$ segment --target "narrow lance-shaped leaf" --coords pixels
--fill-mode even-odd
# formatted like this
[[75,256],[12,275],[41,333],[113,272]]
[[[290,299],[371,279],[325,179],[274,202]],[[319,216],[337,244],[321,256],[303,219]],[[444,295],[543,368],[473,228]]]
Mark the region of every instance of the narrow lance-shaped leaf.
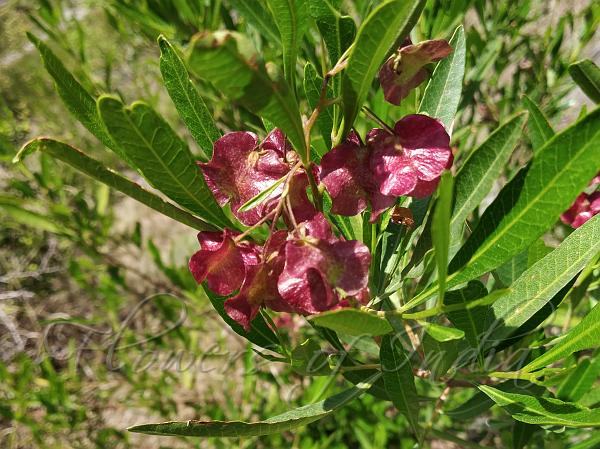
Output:
[[295,72],[299,46],[307,25],[308,6],[305,0],[266,0],[271,11],[280,34],[283,56],[283,61],[285,77],[289,85],[293,88],[295,85]]
[[112,97],[104,96],[98,100],[98,107],[103,121],[108,131],[114,140],[118,141],[123,149],[139,169],[149,183],[177,203],[207,221],[221,227],[227,227],[230,223],[214,199],[203,178],[186,144],[180,139],[166,122],[152,109],[144,103],[137,102],[126,108],[121,101]]
[[504,169],[522,133],[522,129],[528,117],[524,112],[516,115],[497,129],[474,151],[463,165],[456,176],[455,185],[455,201],[450,224],[450,234],[455,242],[460,242],[461,230],[464,223],[469,215],[481,202],[487,196],[493,185]]
[[600,346],[600,305],[596,304],[583,320],[570,330],[567,334],[560,338],[560,341],[548,351],[524,367],[521,371],[526,372],[530,372],[547,366],[556,361],[568,356],[572,353],[586,349],[595,348]]
[[97,110],[96,104],[96,100],[73,76],[65,67],[61,61],[52,51],[47,45],[31,34],[27,33],[28,38],[38,49],[42,57],[46,69],[53,79],[58,92],[65,105],[74,117],[104,145],[114,151],[118,156],[127,161],[135,168],[127,156],[111,138],[106,131]]
[[417,436],[420,436],[420,431],[418,423],[419,408],[419,402],[414,380],[414,376],[410,362],[396,336],[389,335],[385,335],[381,342],[380,357],[385,388],[394,405],[407,419],[411,427]]
[[446,289],[446,282],[448,259],[448,255],[450,240],[450,216],[452,208],[453,192],[453,183],[454,179],[449,171],[445,171],[442,175],[438,192],[438,196],[432,220],[432,226],[431,230],[437,268],[439,292],[439,304],[444,304],[444,296]]
[[455,31],[449,42],[450,46],[453,48],[453,52],[438,63],[424,91],[419,110],[420,113],[424,113],[441,121],[447,131],[451,134],[454,120],[460,100],[465,69],[465,61],[466,49],[464,28],[460,25]]
[[534,152],[535,154],[549,140],[555,135],[554,131],[540,109],[526,94],[523,98],[523,103],[529,113],[528,129]]
[[419,323],[424,327],[426,333],[434,339],[439,342],[445,342],[455,340],[459,340],[465,337],[465,332],[459,329],[440,325],[438,324],[423,321]]
[[600,250],[600,216],[596,216],[571,234],[554,250],[538,261],[529,268],[512,284],[510,292],[496,301],[492,306],[490,317],[493,322],[487,323],[488,333],[487,344],[497,343],[508,336],[526,322],[561,290]]
[[342,84],[342,97],[344,113],[344,136],[350,130],[359,111],[366,99],[376,74],[387,55],[397,47],[408,34],[415,24],[425,4],[425,0],[388,0],[379,5],[372,11],[359,28],[352,52],[349,57],[347,66],[343,73]]
[[[522,171],[504,188],[497,198],[485,212],[473,234],[451,262],[450,271],[457,271],[449,277],[449,287],[477,277],[497,267],[526,248],[553,225],[561,213],[569,207],[578,195],[600,169],[600,109],[597,109],[547,142],[536,156],[526,172]],[[460,272],[456,270],[464,266]]]
[[595,383],[600,377],[600,351],[596,351],[592,357],[588,359],[578,360],[576,369],[571,372],[557,388],[556,395],[559,399],[569,401],[578,401],[593,387]]
[[229,421],[199,421],[171,422],[155,424],[148,424],[131,427],[129,431],[148,434],[159,435],[217,437],[240,437],[266,435],[285,432],[324,418],[363,394],[375,381],[381,377],[381,373],[378,372],[365,381],[343,392],[319,402],[301,407],[263,421],[255,422]]
[[304,160],[306,156],[306,151],[302,124],[298,106],[294,94],[288,90],[287,83],[271,79],[267,73],[264,64],[256,60],[257,56],[250,43],[240,34],[229,32],[218,32],[207,35],[201,35],[192,42],[188,63],[190,70],[199,77],[211,82],[232,101],[238,102],[255,114],[265,118],[283,131]]
[[23,160],[29,154],[38,150],[66,163],[85,174],[117,190],[151,208],[173,219],[198,230],[217,230],[214,226],[201,220],[185,211],[176,207],[115,172],[107,168],[99,162],[89,157],[80,151],[64,143],[50,139],[40,138],[27,143],[19,152],[15,158],[15,162]]
[[580,406],[574,403],[564,402],[560,400],[552,398],[537,397],[514,393],[508,393],[486,385],[482,385],[477,387],[491,398],[496,404],[504,408],[514,419],[531,424],[544,425],[553,425],[571,427],[591,427],[600,426],[600,409],[591,409]]
[[350,335],[357,336],[370,335],[374,336],[383,335],[392,331],[390,324],[384,319],[372,314],[355,309],[347,308],[320,313],[310,318],[311,322],[319,326]]
[[261,204],[268,199],[275,190],[284,182],[288,175],[282,177],[266,189],[261,192],[249,200],[241,206],[238,210],[238,212],[244,212],[254,208]]
[[600,68],[592,61],[586,58],[585,60],[579,61],[570,65],[568,69],[570,74],[573,79],[590,99],[596,103],[600,103]]
[[201,149],[204,161],[211,159],[213,148],[213,143],[222,136],[217,128],[210,112],[190,79],[185,65],[172,46],[164,36],[160,36],[158,40],[161,52],[160,67],[165,86],[180,116]]

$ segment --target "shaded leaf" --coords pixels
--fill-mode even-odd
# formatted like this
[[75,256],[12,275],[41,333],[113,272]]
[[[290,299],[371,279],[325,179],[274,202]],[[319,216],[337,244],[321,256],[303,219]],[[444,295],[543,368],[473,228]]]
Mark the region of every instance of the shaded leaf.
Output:
[[341,6],[341,0],[308,0],[311,15],[315,21],[328,51],[330,65],[334,66],[349,46],[353,40],[356,32],[356,27],[352,18],[347,16],[342,16],[340,12]]
[[484,285],[478,281],[470,281],[465,288],[448,292],[446,296],[446,305],[462,304],[465,305],[465,309],[451,312],[446,312],[447,317],[455,327],[464,331],[465,336],[471,347],[478,348],[480,339],[485,331],[486,321],[486,317],[489,312],[489,306],[482,306],[474,308],[467,308],[466,305],[475,300],[487,296],[488,292]]
[[397,336],[385,335],[381,340],[380,358],[385,388],[389,397],[395,406],[407,419],[413,431],[416,435],[420,435],[419,422],[419,413],[420,407],[418,401],[418,397],[414,381],[414,376],[410,362],[400,342],[398,341]]
[[321,349],[318,343],[312,339],[308,339],[294,348],[291,353],[291,363],[293,370],[301,374],[311,376],[326,375],[331,374],[331,371],[326,354]]
[[296,63],[300,42],[304,34],[307,24],[308,13],[306,0],[266,0],[279,31],[283,54],[283,61],[285,77],[290,86],[293,88],[296,68]]
[[432,378],[437,379],[446,374],[458,359],[458,341],[453,339],[443,341],[439,341],[428,333],[426,333],[423,338],[422,343],[425,356],[425,366],[430,370]]
[[[314,109],[318,104],[323,81],[322,77],[318,75],[317,71],[311,63],[308,61],[304,68],[304,89],[307,100],[311,109]],[[316,123],[322,136],[326,146],[328,149],[332,148],[332,141],[331,136],[334,120],[333,111],[331,107],[329,107],[322,110],[316,121]],[[327,88],[327,98],[333,98],[333,91],[329,85]]]
[[229,316],[224,309],[224,302],[225,298],[220,297],[213,293],[210,289],[203,286],[202,289],[210,301],[215,310],[234,332],[252,343],[263,348],[276,352],[281,352],[279,339],[260,314],[255,317],[252,321],[250,331],[245,331],[243,327]]
[[230,0],[230,2],[235,9],[240,13],[240,17],[244,18],[262,34],[266,37],[269,42],[279,45],[281,43],[279,34],[277,31],[277,27],[270,13],[261,2],[254,0]]

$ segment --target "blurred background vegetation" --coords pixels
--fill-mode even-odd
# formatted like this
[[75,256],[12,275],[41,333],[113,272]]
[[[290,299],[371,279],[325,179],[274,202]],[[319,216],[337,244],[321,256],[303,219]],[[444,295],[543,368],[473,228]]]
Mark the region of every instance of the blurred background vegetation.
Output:
[[[143,98],[186,135],[159,77],[157,37],[161,33],[183,44],[199,30],[227,28],[258,34],[245,20],[246,0],[11,0],[0,2],[0,395],[0,448],[186,448],[190,447],[411,448],[415,442],[404,431],[406,424],[389,405],[368,396],[334,416],[306,427],[300,433],[231,441],[141,437],[124,431],[128,425],[176,418],[249,419],[271,415],[320,398],[339,387],[324,378],[308,379],[259,357],[223,325],[186,270],[187,259],[196,246],[194,231],[175,223],[40,154],[35,164],[13,165],[10,161],[20,146],[34,136],[47,135],[66,141],[113,166],[118,163],[64,108],[34,48],[24,36],[27,30],[43,38],[62,58],[80,81],[95,92],[114,92],[128,101]],[[523,93],[538,103],[555,129],[576,117],[586,101],[567,75],[567,65],[585,56],[599,61],[600,3],[592,1],[430,0],[412,39],[447,38],[459,23],[464,23],[467,35],[467,68],[464,93],[452,142],[466,155],[501,121],[522,108]],[[262,129],[260,122],[243,110],[235,108],[207,85],[200,86],[221,129]],[[471,447],[509,447],[513,429],[501,414],[487,414],[488,426],[466,425],[468,438],[479,442]],[[342,1],[342,9],[358,21],[377,1]],[[535,432],[529,447],[553,447],[569,435]],[[402,114],[402,109],[374,100],[372,109],[391,122]],[[290,324],[289,338],[299,341],[313,330],[299,322]],[[529,153],[527,139],[507,170],[506,179]],[[465,447],[466,442],[438,440],[436,448]],[[472,393],[466,391],[446,407],[454,407]],[[319,67],[318,49],[305,49]],[[452,423],[443,416],[431,418],[451,429]],[[143,183],[134,172],[128,175]]]

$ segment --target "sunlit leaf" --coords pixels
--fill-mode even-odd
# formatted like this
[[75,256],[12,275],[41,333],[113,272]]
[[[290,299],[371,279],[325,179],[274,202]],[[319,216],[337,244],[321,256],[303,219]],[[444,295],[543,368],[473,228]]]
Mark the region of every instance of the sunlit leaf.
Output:
[[215,124],[211,114],[199,93],[190,79],[185,65],[175,50],[165,37],[161,36],[158,41],[161,50],[160,67],[165,86],[183,121],[191,133],[194,139],[203,152],[204,159],[208,160],[212,156],[213,144],[221,135]]
[[241,437],[266,435],[285,432],[324,418],[353,400],[359,397],[382,375],[378,372],[365,381],[343,392],[319,402],[301,407],[262,421],[254,422],[230,421],[197,421],[193,420],[181,422],[170,422],[155,424],[148,424],[131,427],[129,431],[148,434],[159,435],[214,437]]
[[102,119],[111,137],[117,141],[149,183],[178,204],[209,222],[224,228],[230,223],[212,195],[186,144],[178,137],[172,129],[152,108],[141,102],[136,102],[127,108],[120,100],[112,97],[104,96],[98,99],[98,107]]
[[366,99],[376,74],[387,55],[398,47],[414,26],[425,4],[425,0],[387,0],[376,7],[363,22],[358,31],[354,46],[349,58],[347,68],[343,71],[342,92],[342,97],[344,112],[344,135],[350,130],[359,111]]

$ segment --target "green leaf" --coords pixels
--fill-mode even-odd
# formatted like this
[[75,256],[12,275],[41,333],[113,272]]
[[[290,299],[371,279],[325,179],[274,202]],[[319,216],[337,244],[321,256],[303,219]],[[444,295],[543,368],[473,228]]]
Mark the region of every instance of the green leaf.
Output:
[[328,51],[330,65],[333,66],[337,63],[341,56],[349,46],[353,40],[356,32],[356,27],[352,18],[347,16],[342,16],[340,12],[341,8],[341,0],[308,0],[311,15],[315,21]]
[[528,249],[518,254],[506,263],[496,269],[496,274],[498,279],[502,285],[509,286],[529,268],[536,262],[545,256],[554,249],[546,246],[542,238],[536,239]]
[[359,111],[366,99],[372,84],[373,80],[386,56],[397,47],[408,34],[415,24],[425,4],[425,0],[387,0],[376,7],[364,21],[358,31],[354,46],[348,60],[347,66],[343,73],[342,84],[342,96],[344,112],[344,136],[350,130]]
[[267,73],[264,64],[258,61],[254,50],[244,36],[231,32],[218,32],[206,35],[202,35],[192,41],[191,52],[188,58],[188,64],[191,71],[198,76],[210,82],[228,97],[229,101],[238,102],[253,113],[264,117],[284,132],[300,156],[306,161],[306,151],[302,124],[298,106],[294,94],[289,89],[286,83],[271,79]]
[[380,359],[382,367],[383,378],[386,392],[396,408],[406,417],[414,433],[420,437],[419,420],[419,414],[420,406],[414,380],[414,376],[410,362],[401,344],[398,340],[397,336],[386,335],[382,338],[380,350]]
[[578,360],[576,369],[569,374],[557,388],[556,395],[561,400],[577,402],[592,388],[600,376],[600,352],[597,351],[591,359]]
[[560,291],[600,250],[600,241],[597,237],[600,233],[600,216],[596,216],[572,233],[555,249],[530,267],[512,284],[510,292],[496,301],[492,306],[490,318],[495,321],[487,324],[491,341],[497,342],[505,338],[522,325],[538,311]]
[[[487,410],[493,406],[494,401],[481,391],[477,391],[470,399],[458,406],[444,413],[452,419],[461,421],[470,420],[483,415]],[[527,381],[521,380],[509,380],[496,385],[495,387],[500,390],[505,392],[522,393],[528,393],[541,396],[544,392],[545,388]]]
[[568,69],[570,74],[573,79],[590,99],[596,103],[600,103],[600,69],[593,61],[586,59],[571,64]]
[[440,184],[438,190],[438,197],[433,215],[431,232],[433,245],[435,252],[435,258],[437,267],[439,291],[439,304],[444,304],[444,296],[446,289],[446,280],[448,264],[448,257],[450,241],[450,217],[452,208],[453,196],[453,187],[454,179],[450,171],[446,171],[442,174]]
[[469,309],[466,305],[477,299],[486,297],[488,293],[484,285],[479,281],[470,281],[466,287],[462,289],[451,291],[446,294],[446,303],[448,306],[458,304],[466,306],[461,310],[446,312],[447,317],[455,327],[464,331],[466,339],[472,348],[478,348],[480,340],[485,331],[486,321],[486,317],[489,311],[489,306],[482,306]]
[[27,33],[28,38],[38,49],[41,55],[46,69],[54,80],[56,88],[65,105],[74,117],[92,134],[104,145],[112,150],[124,160],[129,161],[127,157],[119,147],[111,138],[106,131],[97,110],[95,98],[81,85],[65,67],[58,57],[54,54],[50,48],[31,33]]
[[98,108],[102,119],[112,138],[119,143],[128,156],[150,184],[183,207],[199,216],[203,219],[220,227],[225,227],[231,224],[215,201],[202,176],[187,146],[155,111],[142,102],[136,102],[126,108],[121,101],[113,97],[103,96],[98,99]]
[[425,89],[419,108],[419,113],[423,113],[440,120],[448,132],[451,134],[455,115],[457,111],[461,96],[465,66],[465,60],[466,50],[464,29],[461,24],[455,31],[449,43],[453,50],[451,54],[438,63]]
[[434,323],[422,322],[420,323],[424,326],[425,332],[438,342],[444,342],[461,339],[465,337],[465,332],[459,329],[440,325]]
[[190,79],[185,65],[172,46],[164,36],[160,36],[158,40],[161,52],[160,61],[160,68],[166,88],[180,116],[203,152],[204,160],[211,159],[213,148],[213,143],[222,136],[215,124],[211,114],[199,93]]
[[[308,61],[304,69],[304,86],[305,94],[311,109],[314,109],[317,105],[319,101],[321,88],[322,88],[323,78],[319,76],[313,65]],[[316,123],[322,136],[326,146],[329,150],[332,146],[332,141],[331,136],[334,120],[333,111],[331,107],[327,107],[319,115],[316,121]],[[327,98],[333,98],[333,92],[329,85],[327,88]]]
[[240,13],[240,17],[244,18],[262,34],[264,35],[268,42],[275,44],[280,44],[280,37],[277,31],[277,27],[270,13],[263,5],[263,3],[255,0],[230,0],[230,2],[235,9]]
[[523,98],[523,103],[529,113],[528,129],[534,152],[535,154],[548,141],[555,135],[554,131],[551,127],[546,118],[540,109],[526,94]]
[[339,332],[354,336],[373,335],[371,336],[383,335],[392,331],[390,324],[384,319],[372,314],[355,309],[347,308],[325,312],[309,317],[310,321],[317,325]]
[[554,362],[581,350],[595,348],[600,346],[600,302],[593,307],[583,320],[570,330],[567,334],[563,335],[553,347],[542,355],[521,369],[522,372],[531,372],[549,365]]
[[217,230],[214,226],[199,219],[185,211],[176,207],[115,172],[107,168],[99,162],[89,157],[75,148],[61,142],[50,139],[41,138],[28,142],[15,157],[15,162],[21,161],[29,154],[38,150],[64,162],[85,174],[117,190],[164,215],[198,230]]
[[229,421],[200,421],[170,422],[155,424],[148,424],[131,427],[129,431],[148,434],[182,436],[219,437],[240,437],[266,435],[285,432],[324,418],[353,400],[359,397],[382,375],[378,372],[362,383],[322,401],[301,407],[263,421],[255,422]]
[[524,112],[514,116],[496,130],[472,153],[456,175],[455,186],[455,201],[450,224],[450,235],[455,236],[454,241],[460,241],[462,226],[469,215],[483,200],[488,194],[494,184],[503,171],[522,133],[522,129],[528,117]]
[[261,204],[268,199],[273,192],[284,182],[288,175],[285,175],[270,186],[266,189],[250,199],[239,208],[237,212],[244,212],[254,208]]
[[291,87],[295,86],[294,77],[295,79],[296,64],[300,42],[304,34],[307,24],[308,5],[305,0],[267,0],[267,4],[275,20],[281,39],[283,54],[283,61],[285,78]]
[[242,326],[231,318],[226,312],[224,308],[224,298],[216,295],[209,289],[203,286],[202,289],[210,301],[213,307],[230,328],[237,334],[249,341],[263,348],[276,352],[281,352],[279,339],[272,329],[268,325],[262,315],[257,315],[251,323],[251,327],[250,331],[246,331]]
[[438,379],[447,373],[449,369],[453,366],[458,359],[459,355],[458,350],[458,341],[456,340],[439,341],[432,337],[429,333],[425,333],[422,340],[422,344],[425,356],[424,364],[430,372],[433,379]]
[[574,403],[564,402],[559,399],[538,397],[514,393],[508,393],[486,385],[481,385],[478,388],[487,395],[498,405],[504,408],[514,419],[527,423],[541,425],[553,425],[571,427],[589,427],[600,426],[600,409],[591,409],[580,406]]
[[531,439],[535,431],[540,428],[536,426],[531,424],[524,423],[520,421],[515,421],[513,427],[513,434],[512,445],[513,449],[523,449]]
[[291,354],[291,363],[293,370],[301,374],[312,376],[327,375],[331,373],[331,369],[326,355],[321,349],[318,343],[312,339],[308,339],[294,348]]
[[589,182],[600,169],[600,108],[555,136],[540,149],[530,166],[519,173],[501,192],[498,197],[484,213],[477,227],[465,245],[461,249],[450,264],[450,271],[457,271],[447,279],[450,287],[479,276],[497,267],[526,248],[554,224],[562,212],[570,206],[580,192],[584,190]]

